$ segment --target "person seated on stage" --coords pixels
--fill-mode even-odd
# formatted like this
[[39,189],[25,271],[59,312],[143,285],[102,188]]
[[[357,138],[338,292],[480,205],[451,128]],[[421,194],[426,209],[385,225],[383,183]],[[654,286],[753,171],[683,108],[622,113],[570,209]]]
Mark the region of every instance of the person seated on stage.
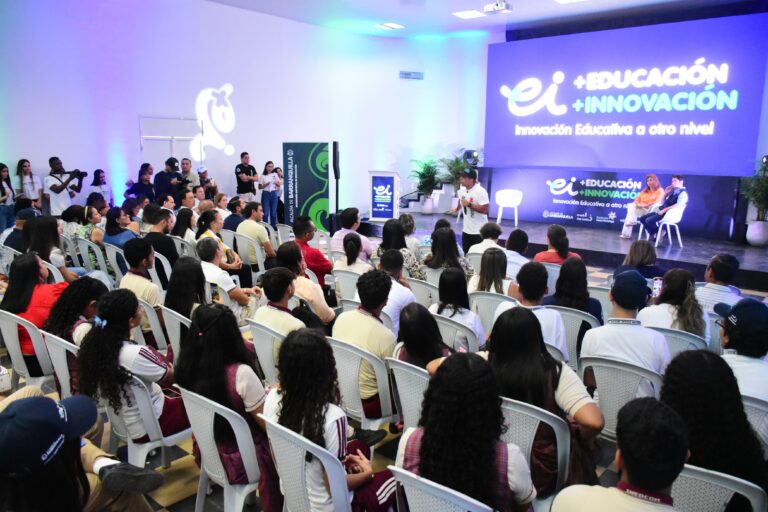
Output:
[[261,278],[262,290],[269,302],[257,309],[251,319],[262,324],[285,336],[291,332],[305,327],[305,323],[293,316],[288,304],[294,295],[294,281],[296,277],[289,269],[281,267],[276,267],[265,272]]
[[551,263],[561,265],[567,258],[574,257],[580,258],[580,255],[569,250],[569,242],[565,228],[556,224],[551,224],[547,231],[548,249],[538,253],[534,256],[534,261],[541,263]]
[[380,257],[388,250],[392,249],[399,250],[403,257],[404,263],[404,267],[410,277],[415,279],[424,280],[425,277],[420,269],[420,264],[416,257],[407,247],[404,230],[398,219],[390,219],[385,222],[382,232],[382,243],[376,248],[376,256]]
[[[479,273],[475,273],[470,279],[467,286],[467,291],[470,293],[477,291],[493,292],[505,295],[510,295],[514,289],[512,287],[513,281],[506,278],[507,260],[504,251],[497,246],[496,248],[488,248],[482,255],[481,263]],[[476,247],[481,244],[477,244],[472,247]]]
[[431,252],[423,259],[423,264],[432,269],[449,268],[459,268],[464,272],[467,279],[471,278],[474,274],[474,270],[469,262],[466,258],[459,255],[459,247],[456,242],[456,236],[454,231],[450,228],[439,228],[432,233],[432,237]]
[[[243,213],[244,220],[237,226],[236,233],[247,236],[254,240],[262,247],[265,257],[265,268],[272,268],[275,264],[276,255],[275,248],[273,248],[266,228],[260,223],[263,218],[263,209],[260,203],[256,202],[248,202],[245,206]],[[256,252],[253,248],[249,248],[249,258],[252,262],[256,261]]]
[[[544,298],[543,304],[548,305],[566,307],[583,311],[595,317],[601,325],[604,323],[602,307],[600,301],[589,296],[586,267],[580,258],[569,258],[563,263],[556,285],[555,293]],[[582,322],[577,339],[579,345],[589,327],[587,322]]]
[[405,236],[406,244],[407,248],[420,260],[423,255],[420,254],[420,250],[421,240],[414,235],[415,231],[415,222],[414,217],[407,213],[402,213],[398,219],[402,225]]
[[[455,268],[446,268],[441,274],[439,280],[439,301],[428,308],[431,313],[443,316],[459,322],[472,330],[477,336],[480,348],[485,346],[486,335],[480,318],[470,307],[467,289],[464,285],[466,279],[462,270]],[[460,334],[456,337],[454,348],[468,350],[468,343],[465,335]]]
[[[179,257],[174,241],[169,235],[175,221],[173,212],[163,207],[154,217],[152,228],[145,238],[150,241],[155,252],[160,254],[167,259],[172,269]],[[166,276],[164,267],[160,264],[157,269],[160,281],[163,288],[167,287],[170,276]]]
[[623,261],[621,266],[616,269],[613,274],[614,277],[627,270],[636,270],[647,279],[651,279],[657,277],[661,277],[665,274],[666,270],[656,265],[657,257],[656,251],[652,243],[646,240],[637,240],[633,241]]
[[231,214],[225,218],[223,228],[235,232],[239,224],[245,220],[243,213],[246,203],[239,196],[235,196],[230,199],[227,205],[227,209]]
[[404,307],[401,313],[397,339],[403,343],[402,348],[395,355],[397,359],[425,369],[430,361],[449,356],[455,351],[443,342],[439,328],[433,314],[421,304],[414,302]]
[[560,350],[566,363],[570,360],[567,347],[565,327],[560,313],[555,310],[538,307],[542,305],[544,296],[548,293],[547,281],[548,277],[547,269],[539,262],[529,262],[522,266],[516,277],[518,287],[517,294],[519,302],[519,306],[510,302],[502,302],[497,308],[494,314],[494,324],[503,312],[516,307],[532,308],[541,325],[544,342]]
[[628,204],[627,207],[625,220],[620,237],[628,239],[632,237],[633,228],[637,223],[637,218],[648,213],[652,207],[662,201],[664,190],[655,174],[649,174],[645,176],[646,188],[641,191],[632,203]]
[[317,277],[318,283],[321,287],[325,287],[325,276],[333,271],[333,264],[326,257],[322,251],[309,245],[309,241],[313,239],[317,230],[316,226],[309,216],[299,216],[294,219],[293,229],[295,238],[295,242],[299,245],[306,267],[314,273]]
[[658,211],[648,213],[638,218],[638,220],[648,232],[651,239],[655,239],[659,230],[659,223],[670,209],[682,209],[686,207],[688,200],[688,195],[684,185],[684,177],[680,174],[672,176],[671,185],[666,188],[664,198],[659,207]]
[[383,310],[392,320],[393,324],[393,332],[397,333],[399,329],[399,325],[400,313],[405,306],[411,303],[416,302],[416,298],[402,272],[404,267],[403,257],[402,252],[395,249],[389,249],[382,254],[380,259],[379,270],[386,272],[391,277],[392,283],[388,296],[387,303]]
[[[341,229],[337,230],[334,234],[331,240],[331,251],[338,252],[343,252],[343,240],[347,233],[356,232],[360,226],[359,210],[356,208],[348,208],[339,213],[339,221],[341,225]],[[364,261],[368,261],[373,253],[373,246],[368,238],[358,233],[361,239],[362,245],[362,252],[360,256]]]
[[655,304],[642,309],[637,316],[643,326],[675,329],[691,333],[703,338],[708,342],[710,338],[710,325],[708,317],[696,299],[694,277],[689,271],[679,268],[669,270],[664,276],[659,296],[654,300]]
[[524,255],[527,251],[528,247],[528,236],[526,232],[521,229],[515,229],[510,234],[506,241],[505,245],[507,260],[507,267],[506,274],[508,278],[513,279],[519,271],[520,267],[529,261]]
[[300,246],[291,240],[280,245],[277,251],[277,265],[286,268],[292,272],[296,277],[294,281],[294,294],[308,303],[312,311],[324,326],[327,326],[333,322],[336,317],[334,310],[329,307],[326,301],[322,287],[318,284],[307,278],[304,272],[306,266]]
[[486,222],[480,229],[480,234],[483,240],[482,242],[472,245],[467,252],[467,254],[483,254],[487,249],[494,248],[500,248],[498,241],[502,233],[501,226],[494,222]]
[[732,305],[738,302],[741,298],[740,292],[732,285],[740,265],[738,259],[729,254],[718,254],[711,259],[705,271],[704,278],[706,285],[696,289],[696,297],[707,313],[711,313],[715,304],[720,303],[724,303]]
[[565,488],[556,496],[552,504],[551,512],[612,512],[623,511],[654,512],[675,511],[672,507],[671,487],[683,468],[688,458],[689,435],[684,421],[672,408],[652,398],[641,398],[630,401],[619,410],[616,430],[617,442],[615,463],[621,477],[615,487],[576,485]]

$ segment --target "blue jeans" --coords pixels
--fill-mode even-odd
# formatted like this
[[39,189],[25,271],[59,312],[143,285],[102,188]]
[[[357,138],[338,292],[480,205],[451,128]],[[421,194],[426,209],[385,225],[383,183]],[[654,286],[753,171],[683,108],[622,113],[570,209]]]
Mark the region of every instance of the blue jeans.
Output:
[[15,226],[15,216],[13,210],[13,206],[5,205],[0,205],[0,232],[8,228]]
[[653,238],[656,235],[659,229],[658,224],[662,219],[664,215],[660,215],[656,212],[652,212],[639,217],[638,221],[639,221]]
[[264,212],[264,222],[269,223],[272,227],[276,229],[277,221],[277,210],[279,198],[277,191],[262,191],[262,204]]

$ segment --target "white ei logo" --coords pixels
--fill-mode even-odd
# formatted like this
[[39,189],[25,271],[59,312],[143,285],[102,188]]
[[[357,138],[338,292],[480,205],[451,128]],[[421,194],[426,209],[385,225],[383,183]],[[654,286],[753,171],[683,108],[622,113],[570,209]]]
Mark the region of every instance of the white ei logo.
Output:
[[521,81],[511,89],[506,85],[501,86],[500,91],[501,95],[508,99],[507,107],[514,116],[523,117],[531,115],[546,107],[551,114],[557,116],[564,115],[568,109],[566,105],[558,105],[555,98],[559,85],[563,83],[566,75],[561,71],[556,71],[552,76],[552,82],[542,94],[543,85],[538,78],[527,78]]
[[554,195],[561,195],[567,193],[571,196],[575,196],[579,193],[573,190],[573,185],[577,179],[574,177],[572,177],[569,183],[565,178],[558,178],[554,180],[547,180],[546,183],[550,188],[550,192]]

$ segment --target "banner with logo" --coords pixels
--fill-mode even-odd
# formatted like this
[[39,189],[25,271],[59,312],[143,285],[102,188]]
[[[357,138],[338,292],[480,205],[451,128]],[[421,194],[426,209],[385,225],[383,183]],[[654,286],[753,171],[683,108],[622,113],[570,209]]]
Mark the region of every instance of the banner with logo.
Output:
[[283,143],[283,156],[285,181],[284,185],[286,222],[291,225],[297,216],[309,216],[313,221],[318,229],[328,232],[330,227],[329,216],[329,158],[328,143]]
[[399,175],[397,172],[381,171],[369,171],[370,181],[370,220],[374,221],[381,220],[388,220],[399,216]]

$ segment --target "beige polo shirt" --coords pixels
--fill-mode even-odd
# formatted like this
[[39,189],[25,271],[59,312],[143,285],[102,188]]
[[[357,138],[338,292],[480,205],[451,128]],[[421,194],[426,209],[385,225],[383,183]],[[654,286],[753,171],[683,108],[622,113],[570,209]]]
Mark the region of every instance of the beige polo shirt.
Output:
[[290,314],[289,312],[283,311],[270,305],[264,305],[256,310],[256,311],[251,319],[264,325],[285,336],[296,330],[306,327],[304,323]]
[[[237,234],[245,235],[255,240],[263,247],[264,243],[269,241],[269,236],[265,227],[255,221],[248,219],[246,219],[239,224],[236,230]],[[255,250],[249,248],[249,255],[250,261],[256,261],[256,257]]]
[[[126,289],[131,291],[140,299],[150,304],[151,306],[156,307],[161,304],[159,287],[149,279],[133,273],[127,272],[121,280],[119,286],[120,289]],[[142,311],[141,328],[143,332],[151,331],[151,327],[145,314]]]

